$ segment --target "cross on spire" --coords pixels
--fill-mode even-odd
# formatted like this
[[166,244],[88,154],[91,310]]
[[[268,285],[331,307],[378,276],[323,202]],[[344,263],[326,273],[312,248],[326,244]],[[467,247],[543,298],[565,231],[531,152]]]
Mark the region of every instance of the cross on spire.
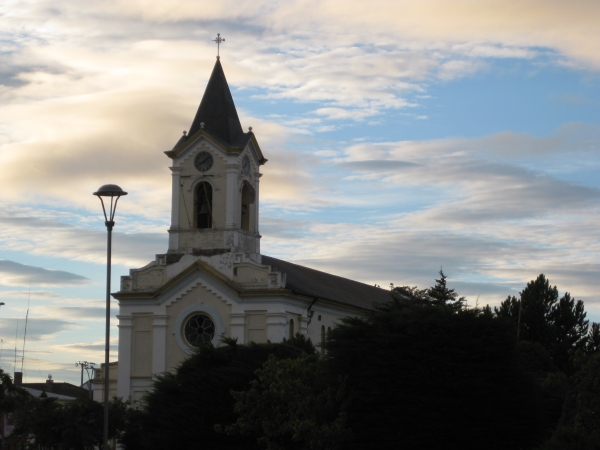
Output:
[[217,59],[221,58],[220,57],[219,55],[220,51],[220,43],[225,41],[225,39],[223,38],[221,38],[220,33],[217,33],[217,38],[212,41],[215,42],[216,42],[218,47],[218,52]]

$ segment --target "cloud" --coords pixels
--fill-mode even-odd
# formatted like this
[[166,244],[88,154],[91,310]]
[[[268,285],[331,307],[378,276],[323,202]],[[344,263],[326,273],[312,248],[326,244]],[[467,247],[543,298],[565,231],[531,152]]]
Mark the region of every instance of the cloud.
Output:
[[[62,214],[49,210],[27,208],[5,205],[4,214],[0,215],[0,224],[6,232],[0,239],[4,249],[22,251],[37,255],[56,257],[99,264],[106,264],[106,230],[90,228],[90,223],[103,226],[103,219],[91,221],[90,217],[84,214],[80,215],[74,213]],[[122,264],[128,267],[140,267],[152,260],[157,252],[166,251],[168,243],[168,233],[146,233],[133,228],[129,233],[113,231],[113,263]],[[42,272],[31,272],[30,266],[23,266],[22,273],[16,279],[20,285],[28,285],[30,278],[33,285],[44,286],[51,279],[57,279],[56,283],[86,284],[91,282],[85,278],[79,279],[76,274],[69,278],[61,272],[48,270],[46,278],[42,278]],[[128,220],[127,216],[122,216],[117,219],[116,229],[126,227],[128,222],[135,222],[135,218]],[[18,276],[11,272],[10,277]]]
[[585,161],[593,161],[600,146],[600,129],[595,126],[571,124],[561,127],[553,136],[537,138],[526,134],[503,133],[477,138],[452,138],[427,141],[409,141],[382,143],[362,143],[349,146],[345,152],[346,158],[337,160],[335,165],[360,174],[362,180],[378,180],[381,187],[390,188],[390,184],[405,188],[430,186],[439,190],[442,200],[423,206],[418,214],[423,223],[467,224],[541,217],[552,212],[579,213],[584,209],[597,209],[600,205],[600,189],[570,180],[571,174],[586,167]]
[[18,263],[6,260],[0,260],[0,281],[3,285],[10,286],[25,286],[29,285],[40,286],[72,286],[89,284],[92,281],[83,276],[59,270],[47,269]]
[[89,319],[93,320],[98,319],[104,319],[106,314],[106,309],[101,307],[83,307],[63,306],[57,308],[53,313],[58,316],[63,317],[75,319]]
[[388,142],[362,142],[347,147],[345,151],[348,160],[355,160],[372,159],[373,155],[381,158],[394,159],[402,158],[417,161],[421,158],[467,156],[479,158],[486,158],[513,162],[517,161],[522,162],[530,158],[535,158],[535,165],[543,164],[547,158],[558,156],[564,158],[566,153],[571,154],[577,154],[581,156],[598,154],[600,149],[600,125],[593,123],[568,123],[562,125],[551,134],[547,136],[536,136],[526,133],[517,133],[509,131],[500,132],[485,136],[468,138],[462,137],[448,137],[440,139]]
[[329,120],[343,120],[350,119],[356,121],[360,121],[367,117],[378,114],[378,110],[354,110],[339,108],[320,108],[315,110],[315,114],[326,117]]
[[[105,348],[105,342],[100,342],[88,343],[82,342],[84,343],[77,343],[58,345],[54,346],[56,349],[73,354],[87,354],[85,355],[95,354],[98,359],[97,366],[98,368],[101,362],[100,360]],[[109,347],[111,352],[116,352],[118,349],[118,345],[111,343]]]
[[540,273],[544,273],[563,291],[569,291],[592,308],[596,301],[596,279],[600,264],[597,259],[584,264],[577,262],[578,255],[590,255],[597,250],[580,251],[595,238],[585,230],[580,230],[588,236],[575,246],[563,245],[559,231],[550,227],[542,228],[548,235],[548,242],[539,242],[523,231],[529,225],[519,225],[492,230],[480,229],[478,233],[447,229],[443,224],[424,230],[416,223],[398,221],[377,225],[360,225],[345,223],[311,223],[300,241],[287,240],[285,232],[262,242],[263,252],[272,256],[287,258],[296,263],[370,284],[376,283],[386,288],[389,284],[425,287],[432,286],[441,266],[449,279],[450,287],[456,287],[459,294],[468,296],[471,307],[479,295],[479,303],[497,305],[509,295],[515,295]]
[[[59,333],[77,328],[77,324],[57,318],[29,318],[27,326],[27,340],[38,341],[55,335]],[[0,331],[5,336],[9,336],[13,335],[17,327],[17,321],[19,322],[19,334],[22,335],[24,328],[24,320],[22,319],[18,320],[16,319],[0,318]]]
[[5,298],[19,298],[37,300],[44,300],[55,301],[62,298],[61,294],[51,291],[29,290],[16,291],[14,290],[10,290],[6,291],[0,291],[0,297]]
[[[11,6],[11,22],[6,28],[6,79],[11,88],[4,91],[0,122],[0,160],[5,168],[0,177],[5,187],[0,195],[6,201],[60,203],[94,212],[99,208],[90,194],[107,181],[119,184],[131,194],[122,204],[130,213],[149,218],[169,217],[170,179],[164,150],[171,148],[193,117],[214,60],[193,55],[213,55],[209,24],[218,23],[228,32],[226,71],[234,91],[255,93],[259,99],[286,99],[310,105],[307,112],[269,121],[259,119],[256,114],[240,112],[244,122],[251,122],[266,148],[288,146],[297,135],[327,132],[379,115],[386,110],[412,108],[416,104],[407,98],[426,97],[428,87],[434,80],[466,76],[483,69],[492,58],[535,58],[544,47],[560,53],[566,37],[589,44],[594,7],[581,3],[579,10],[554,3],[549,6],[493,2],[484,11],[473,1],[461,1],[458,11],[438,1],[427,1],[417,6],[381,4],[373,11],[355,0],[333,15],[333,2],[237,3],[235,9],[205,4],[201,7],[155,2],[152,6],[114,0],[82,12],[76,2],[66,1],[59,6],[44,3]],[[271,181],[266,182],[265,199],[285,203],[288,196],[298,203],[312,186],[306,174],[279,168],[275,157],[269,163]],[[497,134],[480,143],[493,150],[499,146],[517,156],[519,148],[535,149],[521,135]],[[560,135],[536,143],[541,153],[560,146]],[[581,63],[580,56],[564,53],[565,57]],[[571,17],[578,27],[564,23],[564,17]],[[503,140],[523,145],[505,146]],[[515,24],[514,7],[520,10]],[[283,186],[287,177],[292,187]],[[569,33],[558,33],[568,26]]]
[[417,164],[411,162],[392,160],[361,160],[359,161],[350,161],[337,163],[337,166],[353,171],[380,172],[394,172],[400,169],[408,167],[416,166]]

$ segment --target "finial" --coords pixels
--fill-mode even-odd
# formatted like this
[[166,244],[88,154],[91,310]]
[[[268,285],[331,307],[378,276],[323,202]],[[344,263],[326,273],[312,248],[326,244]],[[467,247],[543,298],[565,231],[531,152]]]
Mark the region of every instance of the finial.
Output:
[[220,54],[220,43],[225,41],[225,39],[223,38],[221,38],[220,33],[217,33],[217,38],[212,41],[215,42],[216,42],[218,47],[218,52],[217,59],[220,59],[219,52]]
[[205,128],[205,124],[206,123],[202,122],[200,124],[201,129],[204,129]]
[[248,128],[249,132],[252,132],[252,126],[249,126]]
[[186,136],[187,135],[187,131],[185,130],[183,130],[183,136]]

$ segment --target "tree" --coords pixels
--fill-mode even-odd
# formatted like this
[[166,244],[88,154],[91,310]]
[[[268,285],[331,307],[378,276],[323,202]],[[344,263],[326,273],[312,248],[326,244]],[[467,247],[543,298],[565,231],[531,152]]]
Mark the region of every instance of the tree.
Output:
[[573,352],[580,349],[584,349],[587,343],[588,333],[588,322],[586,319],[586,313],[584,309],[584,303],[580,300],[575,301],[567,291],[552,308],[549,315],[549,344],[554,362],[559,367],[571,373],[570,361]]
[[[20,405],[15,433],[32,437],[29,448],[37,449],[56,448],[79,450],[91,450],[102,447],[103,441],[103,405],[88,398],[81,398],[69,403],[63,404],[57,403],[56,398],[52,398],[45,395],[41,397],[30,397]],[[114,397],[109,403],[109,439],[119,438],[126,425],[126,411],[130,404]]]
[[574,422],[575,428],[583,434],[590,435],[594,435],[600,443],[600,354],[597,353],[587,358],[583,357],[584,361],[576,376],[577,388],[577,412]]
[[346,393],[342,383],[330,382],[321,358],[314,354],[303,354],[299,358],[280,360],[271,355],[267,361],[256,373],[257,379],[252,381],[250,390],[232,392],[236,402],[233,410],[240,415],[235,424],[219,428],[230,434],[238,434],[250,436],[270,450],[335,450],[351,437],[351,431],[347,428],[344,407],[346,400]]
[[52,449],[56,448],[61,444],[63,428],[65,424],[63,407],[60,403],[56,402],[56,398],[50,398],[46,397],[31,397],[20,405],[16,426],[14,433],[18,435],[23,435],[31,438],[29,447],[35,449]]
[[396,287],[390,283],[391,295],[393,300],[398,301],[402,303],[408,300],[413,304],[422,305],[426,305],[431,304],[441,306],[447,306],[457,310],[462,308],[466,301],[466,297],[459,297],[454,289],[449,289],[446,282],[447,276],[444,274],[442,269],[439,270],[440,278],[435,280],[437,284],[427,289],[420,289],[414,285],[414,287],[408,286]]
[[256,378],[255,372],[267,361],[270,354],[279,359],[296,358],[304,352],[300,349],[289,344],[260,344],[238,345],[234,339],[226,339],[223,346],[216,348],[209,345],[201,347],[190,357],[182,362],[173,373],[166,373],[158,377],[152,389],[142,400],[140,414],[135,416],[131,426],[124,435],[122,440],[127,450],[142,449],[147,450],[171,448],[185,449],[203,447],[213,450],[242,448],[250,450],[258,447],[254,439],[239,435],[229,435],[215,431],[215,424],[234,424],[238,417],[232,408],[235,401],[230,391],[243,391],[249,388],[250,382]]
[[0,369],[0,414],[9,413],[14,412],[19,405],[29,397],[29,394],[22,388],[14,385],[13,381],[9,374]]
[[436,284],[430,288],[427,292],[433,303],[438,305],[447,306],[457,309],[462,308],[465,302],[465,297],[458,297],[458,295],[454,289],[448,289],[446,280],[447,278],[442,269],[439,270],[440,278],[435,280]]
[[585,347],[586,353],[591,354],[600,352],[600,324],[596,323],[592,323],[592,324],[589,330],[589,333]]
[[541,449],[545,450],[595,450],[600,448],[600,420],[598,416],[600,409],[600,353],[585,355],[582,351],[578,351],[574,359],[577,370],[575,374],[571,379],[572,386],[568,394],[560,424],[553,436]]
[[521,309],[520,335],[521,339],[532,342],[538,342],[548,349],[551,340],[550,333],[550,320],[552,308],[558,302],[558,291],[556,286],[551,287],[549,282],[542,273],[536,280],[529,282],[524,290],[520,293]]
[[333,374],[346,374],[348,389],[352,396],[347,410],[348,423],[355,436],[346,448],[355,449],[371,448],[392,449],[401,444],[403,449],[439,449],[443,448],[480,449],[525,448],[536,440],[542,433],[534,381],[520,369],[515,339],[510,325],[478,309],[458,311],[433,305],[412,306],[410,301],[396,300],[380,308],[367,318],[348,318],[331,332],[326,363]]
[[572,298],[569,293],[565,293],[560,299],[556,286],[552,287],[544,275],[540,274],[537,279],[530,281],[520,295],[520,300],[510,296],[497,308],[493,308],[497,316],[512,320],[516,327],[519,340],[539,343],[548,350],[555,364],[562,370],[569,373],[573,370],[569,367],[570,356],[573,351],[585,347],[588,340],[588,323],[583,302]]

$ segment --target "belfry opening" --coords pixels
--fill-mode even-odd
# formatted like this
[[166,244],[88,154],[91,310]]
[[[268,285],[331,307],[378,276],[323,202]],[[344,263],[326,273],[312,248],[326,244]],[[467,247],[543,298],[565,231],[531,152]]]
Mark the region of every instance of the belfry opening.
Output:
[[211,184],[207,182],[200,182],[196,188],[195,193],[196,203],[195,207],[196,213],[196,227],[199,229],[205,229],[213,227],[212,201],[213,193]]

